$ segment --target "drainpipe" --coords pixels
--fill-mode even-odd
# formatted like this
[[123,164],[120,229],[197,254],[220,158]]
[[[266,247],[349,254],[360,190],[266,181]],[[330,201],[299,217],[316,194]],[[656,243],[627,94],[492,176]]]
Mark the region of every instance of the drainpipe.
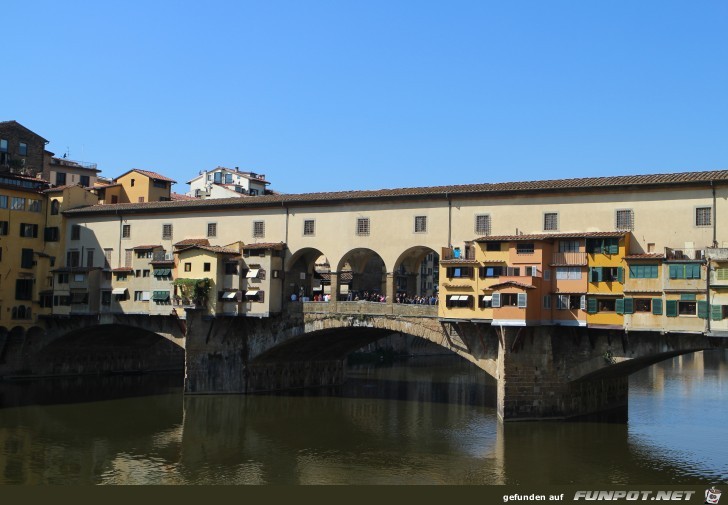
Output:
[[285,266],[286,258],[285,249],[287,249],[288,236],[289,228],[289,208],[282,202],[282,207],[286,208],[285,209],[286,214],[285,223],[285,247],[282,251],[282,257],[281,259],[282,263],[282,267],[280,277],[281,287],[280,285],[281,307],[282,311],[286,304],[285,285]]
[[711,331],[711,321],[712,309],[710,293],[710,277],[712,268],[711,267],[711,261],[710,257],[707,258],[706,275],[706,293],[707,307],[706,328],[706,332],[709,334]]
[[712,191],[712,210],[713,232],[713,247],[717,248],[718,244],[717,239],[717,208],[716,191],[714,181],[711,181],[710,183]]
[[452,226],[452,203],[447,192],[446,191],[445,196],[445,197],[448,201],[448,248],[452,248],[451,238]]
[[118,257],[117,266],[121,267],[121,254],[122,240],[123,220],[123,216],[119,213],[117,208],[116,212],[119,217],[119,231],[118,235],[119,239],[118,246]]

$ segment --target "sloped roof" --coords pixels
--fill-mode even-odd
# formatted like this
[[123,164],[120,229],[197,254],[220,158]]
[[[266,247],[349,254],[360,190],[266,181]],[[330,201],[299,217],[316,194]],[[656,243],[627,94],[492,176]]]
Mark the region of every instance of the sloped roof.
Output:
[[282,242],[275,243],[257,243],[245,244],[241,247],[245,250],[267,249],[276,250],[283,250],[286,245]]
[[124,176],[132,172],[136,172],[146,176],[152,179],[164,181],[174,183],[178,182],[161,174],[155,172],[134,168],[122,174],[114,179],[115,181]]
[[47,143],[47,139],[44,138],[28,128],[14,120],[10,120],[6,121],[0,121],[0,128],[7,127],[15,127],[21,129],[27,133],[31,134],[39,138]]
[[505,235],[497,236],[485,236],[474,239],[477,242],[520,241],[540,241],[558,239],[581,238],[613,238],[625,236],[627,232],[623,231],[606,231],[604,232],[578,232],[564,233],[542,234]]
[[189,245],[178,250],[179,253],[187,251],[194,249],[198,249],[207,251],[212,252],[216,254],[225,254],[240,255],[239,251],[221,246],[199,245]]
[[490,286],[489,289],[495,289],[507,287],[515,287],[523,289],[536,289],[535,286],[515,281],[506,281],[501,283],[495,284]]
[[641,253],[639,254],[630,254],[625,256],[625,259],[635,259],[633,260],[642,259],[665,259],[665,253]]
[[185,201],[196,200],[197,198],[191,196],[178,193],[174,192],[173,191],[170,195],[171,200],[175,201],[179,201],[181,200]]
[[178,248],[184,247],[192,245],[210,245],[208,238],[188,238],[190,239],[185,239],[178,242],[172,245]]
[[492,183],[355,191],[345,191],[295,194],[276,194],[256,196],[247,198],[201,199],[193,201],[175,201],[97,205],[66,211],[70,214],[123,213],[187,210],[198,208],[227,209],[279,206],[283,204],[313,204],[373,200],[450,198],[454,196],[498,196],[544,192],[604,191],[611,189],[627,189],[631,190],[669,186],[676,187],[684,187],[714,183],[728,183],[728,170],[644,175],[583,178],[518,182]]

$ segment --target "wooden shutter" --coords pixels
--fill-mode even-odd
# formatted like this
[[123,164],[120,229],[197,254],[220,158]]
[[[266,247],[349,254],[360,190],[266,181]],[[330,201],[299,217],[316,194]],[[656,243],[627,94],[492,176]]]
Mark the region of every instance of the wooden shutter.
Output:
[[619,253],[619,248],[618,239],[612,239],[609,244],[608,251],[608,253],[613,255]]
[[655,315],[662,315],[663,311],[663,300],[660,298],[653,298],[652,301],[652,313]]
[[723,320],[722,319],[722,305],[711,305],[711,319],[715,321]]
[[493,293],[492,298],[492,308],[496,308],[501,306],[501,297],[500,293]]
[[666,316],[669,317],[677,317],[678,313],[678,301],[676,300],[667,300],[666,303]]
[[624,310],[625,300],[621,298],[615,300],[615,310],[617,314],[624,314]]
[[634,299],[632,298],[624,298],[624,314],[633,314],[634,312]]
[[699,318],[703,319],[707,319],[708,317],[708,302],[703,300],[704,301],[698,301],[697,304],[697,314]]
[[597,299],[595,298],[588,298],[587,301],[587,313],[592,314],[598,313],[597,312]]
[[619,283],[624,283],[624,268],[622,267],[618,267],[617,270],[617,279]]

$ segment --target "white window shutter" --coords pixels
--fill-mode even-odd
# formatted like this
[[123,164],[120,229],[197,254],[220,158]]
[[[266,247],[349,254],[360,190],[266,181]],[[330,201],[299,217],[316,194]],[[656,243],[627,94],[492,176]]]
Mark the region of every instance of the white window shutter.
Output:
[[519,293],[517,299],[517,306],[520,308],[525,308],[527,305],[527,293]]
[[492,307],[496,308],[501,306],[501,299],[500,293],[494,293],[492,296]]
[[586,295],[582,295],[580,301],[580,309],[582,310],[586,310]]

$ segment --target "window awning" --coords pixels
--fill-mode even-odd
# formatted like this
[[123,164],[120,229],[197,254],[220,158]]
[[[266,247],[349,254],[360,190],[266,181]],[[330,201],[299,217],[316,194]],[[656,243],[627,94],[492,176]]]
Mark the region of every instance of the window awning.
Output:
[[247,278],[257,278],[259,273],[259,270],[261,269],[251,269],[247,272],[246,277]]
[[160,277],[169,276],[171,273],[171,269],[165,268],[161,268],[159,269],[155,269],[154,272],[154,276],[156,277]]
[[231,291],[223,294],[223,298],[226,299],[232,299],[236,298],[237,294],[237,292],[235,291]]
[[492,296],[488,295],[486,295],[482,297],[482,301],[492,301]]
[[122,295],[126,293],[127,289],[128,288],[115,288],[112,290],[112,294],[115,295]]
[[244,294],[247,296],[257,296],[259,291],[260,290],[249,290]]
[[470,296],[464,295],[454,295],[450,297],[451,301],[467,301],[469,297]]
[[318,287],[313,287],[312,290],[315,291],[322,291],[323,288],[320,286]]
[[151,297],[151,293],[148,291],[143,291],[142,294],[141,300],[144,301],[149,301]]
[[152,299],[155,301],[168,301],[170,298],[170,293],[167,291],[155,291],[154,290]]

